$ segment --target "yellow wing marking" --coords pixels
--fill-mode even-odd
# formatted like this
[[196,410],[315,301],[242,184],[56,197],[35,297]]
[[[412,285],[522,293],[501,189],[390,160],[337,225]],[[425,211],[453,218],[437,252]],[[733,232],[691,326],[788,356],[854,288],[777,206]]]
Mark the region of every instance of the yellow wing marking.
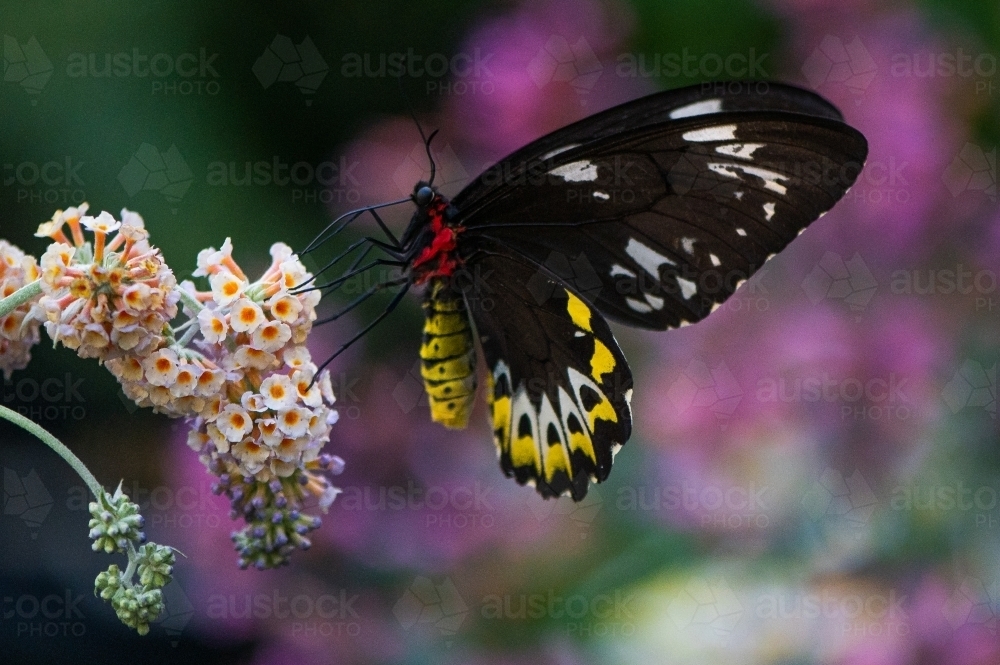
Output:
[[591,374],[596,381],[600,383],[603,382],[602,376],[613,371],[616,365],[615,359],[608,347],[596,337],[594,337],[594,351],[591,360]]
[[[572,468],[561,424],[554,408],[549,399],[548,395],[543,395],[538,414],[540,443],[544,456],[545,481],[551,484],[559,471],[565,472],[568,477],[572,479]],[[550,430],[555,432],[555,441],[551,441]]]
[[512,401],[511,436],[510,452],[512,466],[517,467],[531,466],[534,470],[536,477],[541,475],[542,467],[538,442],[538,423],[537,414],[522,386]]
[[567,305],[567,310],[574,324],[578,327],[589,332],[593,332],[590,325],[591,312],[589,308],[583,301],[568,290],[565,290],[568,298]]
[[566,390],[560,386],[559,393],[560,410],[563,420],[563,428],[568,437],[568,445],[570,453],[579,451],[596,464],[597,461],[591,438],[584,424],[586,419],[580,409]]
[[[611,422],[618,422],[618,417],[610,401],[597,384],[571,366],[567,371],[577,402],[583,410],[587,411],[589,430],[594,433],[597,419],[601,419]],[[582,390],[585,385],[599,397],[599,401],[588,410],[585,405],[582,396]]]
[[[510,395],[495,396],[496,381],[493,376],[487,374],[487,398],[490,406],[491,426],[494,432],[494,440],[500,453],[510,451],[511,417],[511,399]],[[502,374],[504,368],[498,368],[497,373]],[[506,384],[510,385],[509,376]]]

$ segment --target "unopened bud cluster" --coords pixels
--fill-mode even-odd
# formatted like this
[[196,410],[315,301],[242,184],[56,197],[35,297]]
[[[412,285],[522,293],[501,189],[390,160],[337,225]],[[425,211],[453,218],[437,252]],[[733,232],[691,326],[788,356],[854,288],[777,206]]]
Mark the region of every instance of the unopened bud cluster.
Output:
[[[153,543],[145,543],[145,534],[141,531],[143,520],[136,505],[123,493],[120,485],[113,496],[103,492],[90,505],[90,536],[94,541],[93,550],[128,554],[130,564],[124,572],[115,563],[98,575],[95,581],[95,594],[111,604],[121,621],[142,635],[148,634],[150,623],[165,609],[161,589],[171,581],[175,555],[171,548]],[[139,576],[138,584],[132,581],[137,572]]]

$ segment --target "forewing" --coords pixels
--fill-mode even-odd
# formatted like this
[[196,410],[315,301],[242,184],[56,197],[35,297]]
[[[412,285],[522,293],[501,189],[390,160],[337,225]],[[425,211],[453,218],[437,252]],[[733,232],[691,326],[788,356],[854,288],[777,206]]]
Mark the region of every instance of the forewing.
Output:
[[522,484],[533,484],[544,497],[567,495],[578,501],[586,495],[589,483],[606,480],[616,451],[629,439],[631,428],[630,397],[633,383],[630,370],[608,326],[600,314],[569,289],[562,288],[538,299],[525,282],[531,273],[531,265],[496,248],[483,248],[466,263],[477,276],[478,288],[468,291],[467,305],[482,346],[488,372],[487,391],[494,437],[503,471]]
[[539,169],[512,170],[501,187],[470,209],[457,204],[457,221],[466,227],[459,242],[462,253],[475,252],[480,243],[498,244],[523,256],[549,284],[568,283],[609,317],[634,326],[662,329],[700,320],[735,291],[738,285],[843,196],[858,175],[868,151],[863,135],[836,120],[791,113],[747,112],[688,117],[621,133],[560,153]]
[[523,147],[502,160],[471,183],[456,196],[453,202],[456,206],[470,210],[500,187],[504,175],[519,167],[531,168],[566,150],[606,138],[672,120],[722,113],[754,111],[779,111],[809,115],[840,121],[842,117],[839,111],[819,95],[793,86],[761,81],[736,81],[724,83],[705,83],[654,93],[598,113],[555,131]]

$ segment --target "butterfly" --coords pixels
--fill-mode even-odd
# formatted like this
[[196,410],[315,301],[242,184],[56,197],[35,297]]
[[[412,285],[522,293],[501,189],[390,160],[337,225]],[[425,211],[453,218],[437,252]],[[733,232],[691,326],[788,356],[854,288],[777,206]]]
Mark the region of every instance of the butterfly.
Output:
[[[327,321],[338,317],[378,291],[399,287],[388,307],[344,346],[343,350],[389,314],[412,286],[423,287],[425,320],[419,358],[432,419],[450,428],[466,427],[476,396],[476,339],[486,363],[486,393],[493,436],[503,472],[547,497],[568,495],[579,502],[591,484],[607,479],[615,456],[631,435],[632,373],[607,321],[660,331],[700,321],[724,302],[754,272],[843,197],[858,176],[868,152],[865,136],[846,124],[837,109],[815,93],[772,82],[700,84],[650,95],[596,114],[540,138],[488,168],[450,201],[435,187],[429,137],[424,139],[431,167],[430,180],[417,183],[410,197],[345,213],[316,238],[308,252],[366,212],[372,215],[388,239],[364,238],[327,265],[333,265],[361,245],[367,246],[341,278],[323,286],[336,289],[347,277],[381,264],[397,267],[396,278],[377,284]],[[397,240],[376,210],[409,201],[417,207],[404,233]],[[372,248],[388,256],[360,265]]]

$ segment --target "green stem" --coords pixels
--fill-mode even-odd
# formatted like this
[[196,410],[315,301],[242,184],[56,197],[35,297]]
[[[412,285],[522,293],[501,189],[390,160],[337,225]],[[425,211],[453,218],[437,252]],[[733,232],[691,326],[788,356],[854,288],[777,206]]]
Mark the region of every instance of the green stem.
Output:
[[[197,333],[200,332],[200,327],[196,325],[197,326],[191,326],[176,343],[179,347],[186,347],[188,343],[192,340]],[[194,319],[190,320],[194,322]]]
[[[62,443],[51,434],[31,420],[4,406],[0,405],[0,417],[18,426],[34,435],[47,445],[65,460],[77,473],[82,478],[96,498],[105,492],[103,488],[94,476],[79,458]],[[13,298],[19,291],[7,298]],[[0,302],[1,307],[7,299]]]
[[177,292],[180,294],[180,298],[183,302],[186,305],[197,314],[199,312],[204,309],[204,305],[193,296],[189,292],[182,288],[176,288]]
[[0,318],[8,314],[19,306],[36,298],[42,293],[41,284],[41,280],[38,279],[24,286],[9,296],[0,300]]
[[126,570],[122,577],[127,583],[132,584],[132,579],[138,566],[138,555],[131,541],[128,544],[128,548],[127,552],[128,562]]

